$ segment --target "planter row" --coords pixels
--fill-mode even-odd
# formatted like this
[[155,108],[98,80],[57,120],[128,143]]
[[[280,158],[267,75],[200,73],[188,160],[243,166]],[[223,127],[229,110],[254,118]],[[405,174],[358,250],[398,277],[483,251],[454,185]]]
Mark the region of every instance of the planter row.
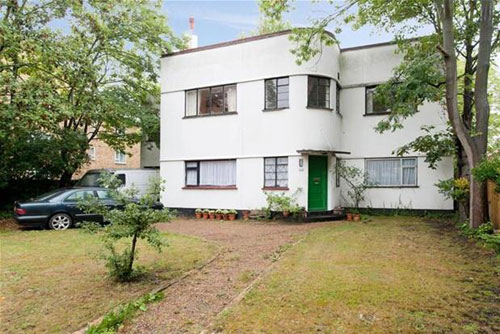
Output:
[[[195,218],[200,219],[223,220],[227,220],[231,221],[236,220],[237,214],[236,210],[232,210],[232,211],[224,213],[218,213],[214,211],[208,211],[210,212],[202,211],[201,212],[197,211],[195,213]],[[250,211],[244,210],[243,212],[242,210],[242,215],[243,219],[247,220],[249,217]]]

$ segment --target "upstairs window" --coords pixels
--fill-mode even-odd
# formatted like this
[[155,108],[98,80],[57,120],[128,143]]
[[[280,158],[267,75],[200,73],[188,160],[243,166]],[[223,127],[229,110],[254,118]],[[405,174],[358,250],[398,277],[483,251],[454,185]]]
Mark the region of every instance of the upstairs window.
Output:
[[264,188],[284,188],[288,187],[288,157],[272,157],[264,159]]
[[185,185],[188,187],[217,186],[221,187],[236,186],[236,159],[230,160],[216,160],[208,161],[210,160],[198,161],[185,161]]
[[368,177],[370,183],[374,186],[417,186],[417,158],[389,158],[387,159],[366,159],[366,170]]
[[269,79],[265,80],[265,110],[269,110],[287,108],[289,107],[289,77],[283,77],[281,78],[277,78]]
[[185,117],[216,115],[233,112],[236,112],[236,85],[226,85],[224,86],[219,86],[189,90],[185,92],[185,96],[186,100],[185,105]]
[[376,86],[372,86],[370,87],[366,87],[366,94],[365,98],[366,102],[366,109],[365,111],[367,115],[381,114],[385,114],[389,112],[389,108],[385,105],[377,101],[376,96]]
[[96,150],[94,146],[90,146],[89,148],[88,155],[89,159],[92,160],[96,160]]
[[339,113],[340,113],[340,87],[339,83],[336,83],[336,112]]
[[308,107],[317,108],[323,108],[330,109],[330,79],[328,78],[312,76],[308,76]]
[[115,163],[118,164],[125,164],[126,162],[126,154],[123,152],[119,151],[115,151]]

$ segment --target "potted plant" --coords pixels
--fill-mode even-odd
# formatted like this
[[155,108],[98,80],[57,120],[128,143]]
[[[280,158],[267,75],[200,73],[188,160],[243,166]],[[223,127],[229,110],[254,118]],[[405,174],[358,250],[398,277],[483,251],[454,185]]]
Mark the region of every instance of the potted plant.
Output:
[[347,194],[350,199],[352,203],[353,211],[347,213],[347,221],[353,220],[358,221],[360,220],[359,208],[360,202],[365,199],[365,192],[367,188],[371,185],[368,179],[368,175],[360,169],[356,167],[351,166],[347,166],[344,161],[338,161],[340,162],[337,164],[336,171],[341,179],[342,178],[346,182],[349,187]]
[[209,210],[209,219],[215,219],[215,211],[213,210]]
[[202,209],[199,208],[195,210],[195,217],[198,219],[202,218]]
[[221,209],[217,209],[215,212],[215,219],[217,220],[221,220],[222,218],[222,211]]
[[250,210],[243,210],[242,212],[242,216],[244,220],[249,220],[250,212]]
[[233,209],[228,211],[228,220],[233,221],[236,219],[237,211]]
[[222,210],[222,216],[223,220],[228,220],[228,210]]
[[209,211],[210,210],[206,209],[204,210],[203,211],[203,219],[208,219],[209,217]]

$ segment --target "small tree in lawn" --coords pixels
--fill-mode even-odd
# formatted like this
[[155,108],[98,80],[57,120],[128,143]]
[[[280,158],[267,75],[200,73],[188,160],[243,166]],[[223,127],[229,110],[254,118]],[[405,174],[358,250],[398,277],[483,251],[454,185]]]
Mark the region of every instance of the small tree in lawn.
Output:
[[[103,257],[106,263],[110,276],[119,281],[129,281],[137,277],[139,272],[134,266],[134,262],[137,258],[137,240],[144,240],[160,253],[166,242],[154,226],[155,223],[169,221],[171,216],[167,209],[157,210],[153,209],[153,204],[159,201],[159,195],[163,186],[159,178],[150,183],[149,189],[145,195],[137,199],[137,190],[133,188],[121,191],[117,189],[121,186],[121,181],[111,174],[107,174],[99,179],[102,186],[109,189],[109,194],[115,206],[111,209],[96,199],[90,199],[79,204],[85,212],[100,213],[109,224],[102,228],[94,223],[84,223],[86,231],[100,236],[107,252]],[[124,250],[119,251],[117,243],[126,238],[130,243]]]
[[344,161],[339,160],[336,167],[336,172],[339,176],[342,179],[348,184],[349,188],[347,192],[348,197],[351,199],[355,212],[359,213],[359,203],[365,199],[365,191],[370,185],[367,174],[357,167],[351,166],[346,165]]

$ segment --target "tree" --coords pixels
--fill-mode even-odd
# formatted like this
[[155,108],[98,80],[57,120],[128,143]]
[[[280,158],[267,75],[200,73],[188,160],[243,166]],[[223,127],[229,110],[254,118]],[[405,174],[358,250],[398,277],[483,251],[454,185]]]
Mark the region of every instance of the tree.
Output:
[[284,21],[280,13],[272,17],[267,15],[264,11],[265,7],[260,6],[259,9],[261,13],[258,24],[256,29],[252,30],[247,33],[241,33],[238,38],[246,38],[246,37],[262,35],[277,32],[291,29],[292,25],[288,21]]
[[[2,175],[7,183],[26,177],[35,178],[60,177],[60,186],[67,185],[72,175],[87,159],[85,152],[92,140],[99,138],[117,150],[122,150],[148,136],[153,137],[158,128],[159,112],[158,60],[160,55],[174,47],[182,48],[185,42],[175,37],[166,23],[166,18],[160,14],[161,1],[152,2],[147,0],[108,0],[86,1],[64,0],[52,1],[0,0],[0,7],[0,86],[2,90],[0,122],[0,147]],[[43,164],[25,159],[21,152],[39,140],[50,141],[55,150],[47,152]],[[57,23],[63,22],[61,28],[54,28]]]
[[348,197],[351,199],[353,208],[354,208],[356,213],[359,213],[359,206],[361,202],[365,199],[365,193],[368,187],[371,185],[368,178],[368,175],[360,169],[356,167],[347,165],[345,161],[339,160],[336,166],[336,174],[347,183],[349,189],[347,192]]
[[[490,109],[488,98],[488,77],[491,60],[497,51],[500,40],[500,30],[493,31],[493,27],[498,27],[500,16],[499,4],[495,5],[493,0],[407,0],[397,1],[375,0],[351,0],[343,3],[327,16],[313,22],[313,27],[297,30],[292,39],[298,43],[293,51],[297,56],[298,62],[306,61],[320,53],[322,44],[335,42],[334,38],[324,30],[332,22],[353,23],[355,28],[370,24],[395,34],[400,52],[405,56],[402,64],[395,70],[394,78],[377,89],[378,99],[389,101],[391,106],[391,114],[376,127],[380,132],[402,128],[402,120],[413,116],[420,105],[426,101],[444,103],[449,117],[451,130],[456,138],[456,150],[459,175],[466,175],[470,178],[470,169],[476,166],[484,156],[487,150]],[[487,217],[486,187],[484,182],[471,179],[470,186],[470,226],[476,227],[485,222]],[[272,17],[290,9],[287,0],[263,0],[261,4],[265,8],[264,12]],[[414,40],[404,40],[405,34],[416,32],[423,24],[434,28],[434,34]],[[463,65],[459,72],[459,64]]]
[[[168,222],[170,218],[170,213],[167,209],[155,210],[153,205],[159,201],[160,193],[163,189],[160,179],[151,181],[147,194],[136,200],[137,190],[132,188],[123,191],[119,190],[121,182],[115,175],[105,174],[100,179],[100,183],[109,190],[110,199],[114,202],[115,208],[109,209],[103,202],[96,198],[90,198],[78,204],[85,212],[103,215],[104,221],[110,223],[103,228],[94,223],[83,223],[87,231],[100,237],[104,244],[107,253],[104,257],[110,276],[120,281],[129,281],[137,277],[138,272],[134,267],[134,263],[137,258],[137,242],[142,239],[152,246],[159,252],[166,244],[160,233],[153,225],[159,222]],[[119,252],[116,244],[123,239],[130,239],[130,246]]]

